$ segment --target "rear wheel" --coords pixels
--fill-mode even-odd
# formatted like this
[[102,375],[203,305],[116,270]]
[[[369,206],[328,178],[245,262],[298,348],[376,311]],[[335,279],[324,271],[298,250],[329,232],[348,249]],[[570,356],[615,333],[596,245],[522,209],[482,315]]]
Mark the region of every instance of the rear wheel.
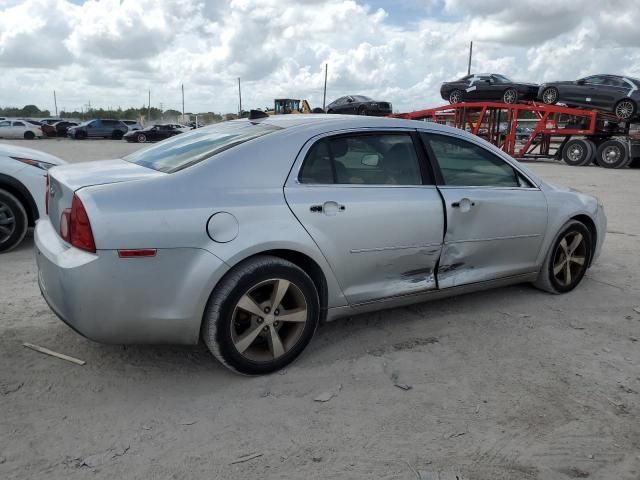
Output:
[[592,162],[595,149],[594,143],[584,139],[572,139],[566,143],[562,151],[562,157],[565,163],[572,166],[582,166]]
[[556,87],[548,87],[543,90],[541,97],[542,97],[542,99],[543,103],[551,105],[557,103],[559,97],[559,93]]
[[26,131],[24,134],[24,139],[31,140],[32,140],[35,138],[35,134],[34,133],[30,131]]
[[628,164],[630,160],[626,143],[623,142],[617,139],[611,139],[603,142],[598,147],[596,156],[598,165],[605,168],[623,168]]
[[629,120],[635,115],[636,111],[636,105],[634,101],[627,98],[621,100],[615,105],[614,112],[617,117],[623,120]]
[[593,240],[589,231],[583,223],[571,219],[561,230],[550,249],[535,284],[536,287],[548,292],[557,294],[571,291],[580,283],[587,269],[593,253]]
[[273,256],[258,256],[233,268],[218,285],[210,297],[204,316],[202,332],[203,339],[214,356],[227,367],[240,373],[251,375],[269,373],[282,368],[297,358],[311,340],[319,321],[319,298],[314,283],[304,271],[291,262]]
[[449,101],[452,105],[453,104],[459,103],[463,101],[463,95],[462,91],[456,89],[451,92],[449,96]]
[[0,188],[0,252],[5,252],[11,250],[21,242],[25,235],[28,227],[28,219],[26,211],[21,202],[12,194]]
[[518,92],[517,90],[513,88],[509,88],[504,92],[503,97],[503,102],[509,104],[513,104],[517,103],[518,99]]
[[137,140],[139,143],[143,143],[146,142],[147,139],[145,134],[140,133],[140,134],[137,135]]

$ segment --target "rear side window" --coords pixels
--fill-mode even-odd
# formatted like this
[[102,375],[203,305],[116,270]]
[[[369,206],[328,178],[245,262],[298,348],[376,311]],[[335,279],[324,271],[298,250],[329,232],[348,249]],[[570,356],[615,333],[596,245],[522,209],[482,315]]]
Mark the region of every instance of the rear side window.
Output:
[[245,120],[225,122],[191,131],[187,133],[175,136],[170,139],[135,152],[122,158],[127,161],[162,172],[171,173],[182,169],[204,160],[218,153],[248,141],[276,131],[283,128],[274,125],[259,123],[254,124]]
[[523,186],[514,168],[502,159],[481,147],[469,142],[456,138],[442,135],[428,134],[422,133],[422,137],[430,146],[442,173],[445,185],[458,186],[516,187]]
[[342,136],[319,140],[309,151],[299,175],[299,182],[310,184],[356,184],[379,185],[422,185],[422,178],[418,160],[411,136],[407,134],[372,134],[368,135]]

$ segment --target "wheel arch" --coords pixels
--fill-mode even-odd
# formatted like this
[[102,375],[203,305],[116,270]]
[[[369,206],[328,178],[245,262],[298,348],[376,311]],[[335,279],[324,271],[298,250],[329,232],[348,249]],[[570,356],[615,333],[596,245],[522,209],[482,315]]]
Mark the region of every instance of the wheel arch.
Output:
[[234,266],[252,259],[253,257],[268,255],[280,258],[288,261],[294,264],[303,270],[312,280],[317,289],[320,301],[320,309],[321,321],[325,320],[327,314],[329,290],[327,280],[324,272],[321,267],[313,258],[302,252],[290,249],[271,249],[258,252],[244,258],[236,263]]
[[589,231],[592,237],[592,250],[588,265],[591,266],[595,250],[597,244],[598,236],[597,229],[595,223],[591,217],[585,214],[580,214],[571,218],[571,220],[575,220],[580,222],[584,224]]
[[3,189],[7,191],[17,198],[24,205],[28,218],[28,224],[31,228],[39,218],[39,214],[36,202],[27,188],[19,181],[13,177],[4,174],[0,174],[0,189]]

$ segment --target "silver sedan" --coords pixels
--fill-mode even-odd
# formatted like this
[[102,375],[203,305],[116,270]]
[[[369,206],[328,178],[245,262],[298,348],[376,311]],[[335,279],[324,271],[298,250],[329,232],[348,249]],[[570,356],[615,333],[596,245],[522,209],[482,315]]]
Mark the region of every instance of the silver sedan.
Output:
[[197,343],[201,337],[216,358],[229,368],[245,374],[269,373],[291,363],[306,347],[321,321],[519,282],[530,282],[551,293],[567,293],[577,286],[601,250],[607,227],[602,205],[593,197],[545,182],[498,149],[468,133],[436,124],[384,118],[325,115],[291,115],[226,122],[183,134],[120,159],[55,167],[49,172],[48,217],[38,221],[35,237],[39,284],[44,297],[61,320],[86,337],[106,343]]

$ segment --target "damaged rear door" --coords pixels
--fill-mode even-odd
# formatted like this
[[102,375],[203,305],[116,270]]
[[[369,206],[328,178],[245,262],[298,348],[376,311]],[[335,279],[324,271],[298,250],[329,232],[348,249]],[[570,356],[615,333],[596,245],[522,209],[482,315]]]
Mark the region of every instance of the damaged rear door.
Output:
[[536,262],[545,233],[547,222],[547,203],[543,193],[505,160],[479,145],[454,136],[442,134],[422,133],[422,137],[432,161],[440,176],[438,187],[445,205],[447,222],[443,248],[437,273],[439,288],[446,288],[537,271]]

